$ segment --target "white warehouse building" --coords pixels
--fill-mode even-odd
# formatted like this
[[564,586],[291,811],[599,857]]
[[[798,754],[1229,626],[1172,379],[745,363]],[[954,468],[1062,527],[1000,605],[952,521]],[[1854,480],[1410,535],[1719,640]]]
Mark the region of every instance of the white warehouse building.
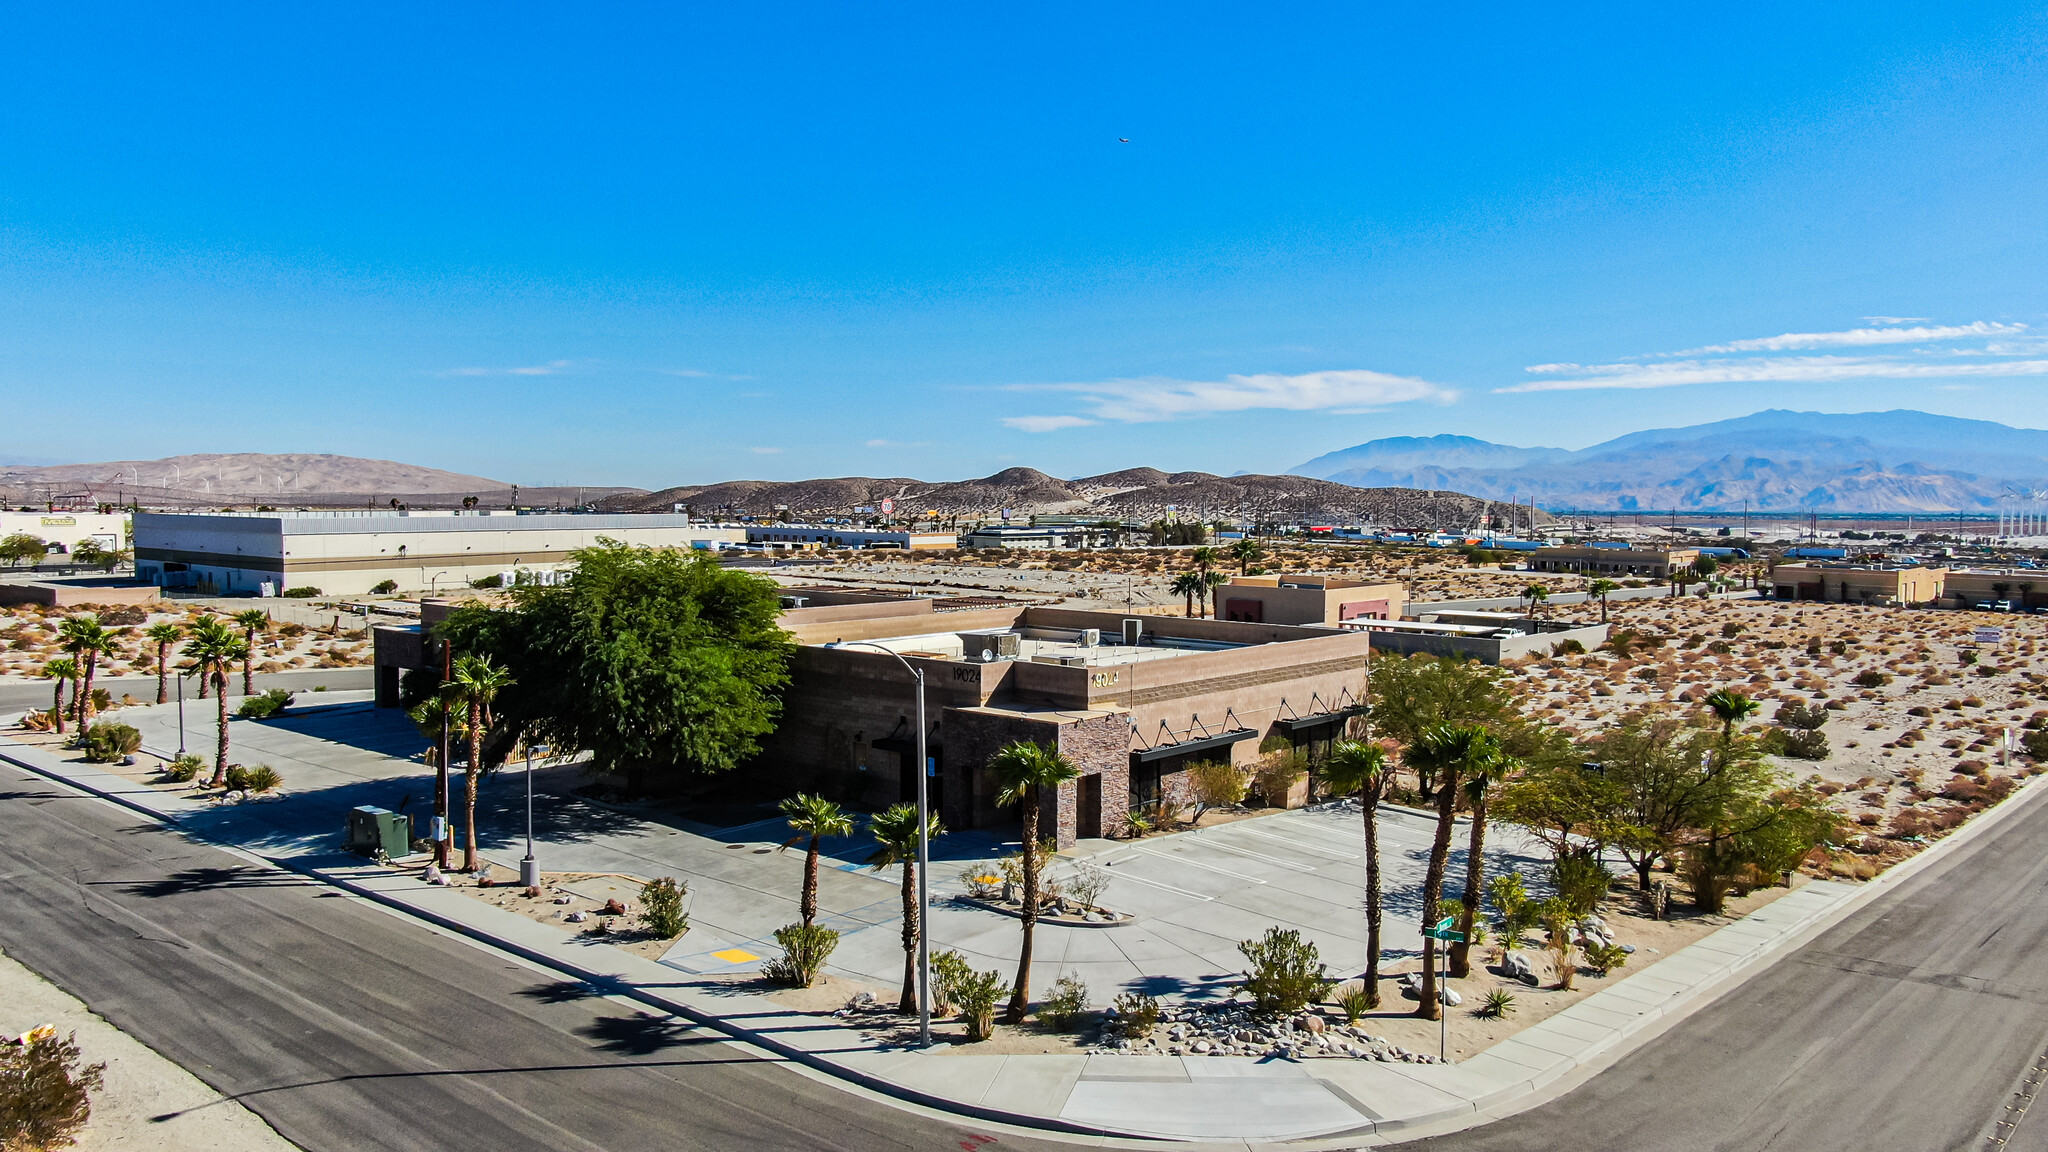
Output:
[[694,522],[684,515],[529,513],[505,511],[306,511],[219,514],[135,513],[133,520],[136,578],[142,582],[218,595],[271,594],[310,586],[325,595],[362,595],[389,581],[401,592],[465,587],[493,575],[545,581],[570,562],[571,553],[609,538],[629,545],[714,550],[745,541],[744,529]]

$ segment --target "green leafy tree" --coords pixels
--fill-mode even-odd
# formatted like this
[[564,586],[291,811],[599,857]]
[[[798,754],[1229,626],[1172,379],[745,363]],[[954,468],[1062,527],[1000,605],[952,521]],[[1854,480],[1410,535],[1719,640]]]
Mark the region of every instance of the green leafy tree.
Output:
[[65,734],[65,716],[68,707],[64,698],[67,685],[74,685],[82,672],[77,661],[68,657],[61,657],[47,661],[42,667],[40,674],[54,681],[53,705],[51,713],[55,733]]
[[[1425,729],[1407,749],[1406,761],[1420,773],[1426,770],[1437,783],[1436,794],[1438,819],[1425,876],[1421,922],[1425,928],[1437,923],[1461,779],[1469,772],[1487,770],[1500,756],[1500,746],[1490,732],[1479,723],[1437,724]],[[1438,1000],[1437,941],[1424,937],[1418,1015],[1434,1020],[1443,1009]]]
[[0,541],[0,556],[4,556],[9,562],[11,567],[17,567],[24,561],[31,561],[39,568],[48,551],[47,543],[38,537],[25,533],[15,533]]
[[1596,578],[1588,584],[1587,590],[1600,604],[1602,625],[1608,623],[1608,598],[1611,593],[1620,589],[1621,585],[1614,581],[1604,578]]
[[81,742],[89,726],[93,710],[93,682],[99,657],[116,648],[115,638],[95,613],[87,612],[67,617],[59,624],[58,642],[79,661],[82,672],[79,691],[75,702],[79,735]]
[[1382,947],[1382,887],[1376,810],[1391,772],[1387,749],[1377,744],[1345,740],[1335,745],[1321,769],[1323,785],[1332,794],[1357,796],[1361,807],[1365,851],[1367,955],[1362,984],[1370,1006],[1376,1008],[1379,1002],[1379,966]]
[[160,621],[144,629],[143,638],[156,646],[157,689],[155,703],[160,704],[168,703],[169,647],[183,637],[183,631],[176,624],[168,621]]
[[247,651],[245,642],[217,617],[206,616],[193,623],[188,629],[189,637],[182,651],[203,682],[210,681],[218,701],[216,764],[210,786],[225,786],[229,743],[227,696],[227,681],[231,671]]
[[1032,848],[1038,843],[1041,793],[1079,777],[1080,769],[1050,745],[1021,741],[1006,746],[992,757],[989,765],[998,784],[997,805],[1005,807],[1015,805],[1020,809],[1023,851],[1021,855],[1023,898],[1019,916],[1022,924],[1022,949],[1013,993],[1006,1013],[1009,1024],[1022,1024],[1028,1011],[1035,926],[1038,914],[1041,854]]
[[243,629],[245,651],[241,663],[244,696],[255,695],[253,684],[253,657],[255,652],[257,633],[268,627],[270,623],[268,613],[261,609],[249,609],[236,613],[233,617],[233,623]]
[[777,586],[758,576],[724,568],[707,555],[605,543],[575,552],[576,568],[565,586],[522,585],[510,591],[506,607],[475,605],[459,608],[440,626],[440,635],[464,652],[490,653],[510,670],[517,683],[499,702],[505,729],[563,749],[589,749],[595,770],[621,773],[635,790],[645,789],[655,773],[727,771],[760,752],[760,739],[774,730],[794,645],[777,623],[781,605]]
[[[921,828],[915,803],[900,803],[874,815],[868,829],[877,842],[877,849],[868,859],[869,866],[876,870],[895,865],[902,866],[901,893],[903,918],[902,945],[905,953],[903,982],[897,1010],[907,1013],[917,1011],[917,972],[915,958],[922,920],[917,894],[917,853]],[[935,815],[930,815],[924,830],[926,840],[937,838],[944,831]]]
[[484,732],[493,725],[492,709],[497,699],[514,682],[510,671],[486,654],[466,654],[453,660],[452,677],[443,688],[444,704],[464,716],[468,751],[465,767],[465,820],[464,871],[474,871],[479,863],[475,821],[475,806],[484,764]]
[[808,927],[814,923],[817,909],[820,843],[823,838],[851,836],[854,830],[853,818],[837,804],[821,796],[800,793],[782,800],[780,809],[793,836],[781,846],[785,849],[800,839],[808,840],[800,903],[800,922]]

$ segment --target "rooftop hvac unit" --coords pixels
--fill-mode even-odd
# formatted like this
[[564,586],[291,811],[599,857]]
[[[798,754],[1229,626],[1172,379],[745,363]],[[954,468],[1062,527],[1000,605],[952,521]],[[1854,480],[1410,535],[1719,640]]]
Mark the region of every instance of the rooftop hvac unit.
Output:
[[1018,657],[1021,650],[1021,637],[1015,633],[1001,633],[994,637],[995,641],[995,651],[998,657],[1004,659],[1014,659]]
[[1084,647],[1095,647],[1101,645],[1101,634],[1100,629],[1094,628],[1080,630],[1080,644]]
[[1123,645],[1134,647],[1140,645],[1143,633],[1143,620],[1132,618],[1127,618],[1122,621]]

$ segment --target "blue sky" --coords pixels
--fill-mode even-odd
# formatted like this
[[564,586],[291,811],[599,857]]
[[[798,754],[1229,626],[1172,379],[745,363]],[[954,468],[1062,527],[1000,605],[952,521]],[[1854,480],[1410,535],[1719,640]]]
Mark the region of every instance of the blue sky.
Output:
[[1902,406],[2040,427],[2048,416],[2048,15],[2036,4],[1911,5],[1253,6],[635,6],[13,7],[0,16],[0,334],[0,455],[89,461],[211,451],[322,451],[405,460],[524,483],[638,484],[855,474],[958,478],[1023,463],[1068,476],[1128,466],[1273,471],[1375,436],[1444,433],[1576,448],[1625,432],[1786,407],[1849,412]]

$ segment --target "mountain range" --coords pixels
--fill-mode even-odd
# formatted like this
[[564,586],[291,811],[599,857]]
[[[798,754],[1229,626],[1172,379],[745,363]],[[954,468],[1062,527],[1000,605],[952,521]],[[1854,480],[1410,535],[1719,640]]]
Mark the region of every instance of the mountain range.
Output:
[[1544,508],[1573,510],[1810,511],[1921,513],[1992,510],[2004,492],[2048,488],[2048,432],[1908,410],[1849,414],[1769,410],[1730,420],[1632,433],[1576,451],[1544,447],[1524,448],[1453,435],[1384,438],[1326,454],[1291,469],[1291,473],[1360,486],[1447,488],[1495,500],[1535,501]]
[[[453,506],[469,495],[487,507],[507,505],[513,498],[513,487],[507,482],[400,462],[327,454],[230,453],[181,455],[157,460],[133,460],[41,466],[0,466],[0,501],[13,504],[59,501],[121,502],[133,500],[151,507],[207,506],[267,503],[282,507],[357,507],[397,500],[413,507]],[[521,488],[517,500],[525,506],[572,505],[636,489],[613,486]]]

